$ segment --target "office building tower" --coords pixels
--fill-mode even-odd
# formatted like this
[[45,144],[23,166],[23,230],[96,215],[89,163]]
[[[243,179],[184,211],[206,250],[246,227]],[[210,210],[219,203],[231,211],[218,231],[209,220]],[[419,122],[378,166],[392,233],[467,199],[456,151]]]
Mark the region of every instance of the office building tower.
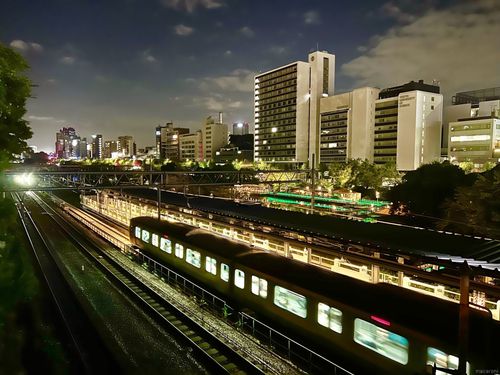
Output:
[[452,106],[446,111],[448,120],[453,116],[459,117],[448,123],[448,140],[447,144],[449,157],[452,162],[459,162],[470,161],[479,166],[487,162],[499,163],[500,159],[500,99],[485,101],[459,104]]
[[202,132],[203,131],[199,130],[194,133],[188,134],[179,134],[180,161],[202,161],[204,157],[203,148],[203,141]]
[[254,98],[254,116],[255,126],[254,155],[256,161],[264,161],[269,163],[300,164],[312,165],[313,154],[318,165],[320,129],[319,124],[321,98],[333,95],[334,91],[334,78],[335,56],[326,52],[317,51],[309,54],[307,62],[299,61],[259,74],[255,77]]
[[135,154],[135,144],[132,136],[119,136],[118,139],[118,152],[119,156],[124,157],[133,157]]
[[56,133],[55,152],[57,158],[69,159],[70,158],[75,159],[80,157],[79,148],[80,137],[77,134],[74,128],[70,127],[63,127],[60,131]]
[[97,135],[92,135],[92,159],[102,159],[103,157],[103,142],[102,135],[100,134],[95,134]]
[[452,98],[452,105],[444,106],[443,117],[442,152],[442,156],[448,156],[449,146],[448,148],[449,134],[449,129],[450,123],[458,121],[460,119],[474,118],[480,116],[482,117],[491,115],[491,110],[500,98],[500,87],[496,87],[456,93]]
[[219,122],[216,122],[210,115],[206,120],[202,130],[203,138],[203,144],[204,160],[214,160],[215,154],[218,149],[226,145],[228,141],[228,129],[227,125],[222,123],[222,117],[219,113]]
[[378,98],[380,89],[369,87],[364,87],[345,93],[322,98],[320,101],[320,150],[319,159],[320,163],[344,162],[350,159],[365,159],[373,162],[373,142],[375,102]]
[[381,90],[375,104],[374,143],[374,155],[373,159],[375,163],[381,163],[394,162],[398,170],[405,171],[414,170],[423,164],[439,161],[441,150],[442,109],[442,97],[438,86],[426,84],[421,80],[417,82],[412,81],[406,84]]
[[104,141],[103,156],[105,158],[113,158],[117,157],[118,147],[118,142],[115,140]]
[[244,135],[249,134],[249,124],[246,122],[239,122],[237,123],[233,123],[232,128],[232,134],[235,135]]

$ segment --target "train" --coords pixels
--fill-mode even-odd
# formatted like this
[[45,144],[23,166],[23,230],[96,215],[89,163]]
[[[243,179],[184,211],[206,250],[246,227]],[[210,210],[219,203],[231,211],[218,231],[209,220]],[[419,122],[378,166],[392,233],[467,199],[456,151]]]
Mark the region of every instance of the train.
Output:
[[[159,220],[149,217],[137,217],[130,220],[130,241],[140,251],[207,288],[220,297],[233,302],[237,308],[251,311],[258,317],[274,323],[304,340],[319,353],[361,373],[374,374],[428,374],[432,365],[449,369],[458,369],[459,337],[459,305],[387,284],[373,284],[358,280],[246,245],[185,224]],[[467,373],[472,375],[477,369],[498,369],[500,324],[492,319],[490,311],[470,308]]]

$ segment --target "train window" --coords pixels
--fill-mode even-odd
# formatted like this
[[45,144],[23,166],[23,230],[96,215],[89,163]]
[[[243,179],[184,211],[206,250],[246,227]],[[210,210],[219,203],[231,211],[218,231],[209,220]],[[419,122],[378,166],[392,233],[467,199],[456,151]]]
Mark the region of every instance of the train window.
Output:
[[359,344],[380,354],[388,358],[404,365],[408,364],[408,348],[409,344],[406,338],[377,326],[376,325],[358,318],[355,319],[354,336],[354,341]]
[[198,268],[202,267],[201,266],[201,257],[200,252],[196,251],[193,250],[188,248],[186,251],[187,255],[186,256],[186,261],[190,264]]
[[216,275],[217,263],[216,259],[206,256],[206,263],[205,267],[206,271],[214,275]]
[[141,238],[141,228],[139,227],[135,227],[135,237],[137,238]]
[[303,318],[307,318],[307,301],[306,297],[280,286],[275,286],[274,291],[274,304],[281,308],[286,310],[290,312]]
[[342,333],[342,312],[338,309],[329,306],[323,303],[318,303],[318,318],[317,316],[318,323],[325,327],[329,328],[335,332]]
[[161,250],[170,254],[172,253],[172,245],[170,240],[163,238],[161,238],[160,241],[160,248]]
[[221,263],[221,276],[220,274],[221,279],[227,282],[228,282],[229,278],[229,266],[223,263]]
[[182,245],[178,243],[176,244],[175,245],[175,255],[180,258],[183,258],[184,249]]
[[150,233],[146,230],[142,230],[142,241],[147,242],[145,243],[149,243],[150,235]]
[[234,284],[239,288],[244,289],[245,283],[245,273],[242,271],[238,269],[235,270],[235,275]]
[[252,276],[252,293],[256,295],[260,295],[263,299],[267,297],[267,290],[268,284],[266,280],[265,279],[254,276]]
[[159,245],[159,236],[156,234],[152,234],[152,245],[158,247]]
[[[455,356],[447,354],[437,349],[432,347],[427,347],[427,364],[432,365],[436,364],[437,367],[441,368],[457,370],[459,365],[459,358]],[[435,375],[446,375],[446,372],[437,370]],[[467,361],[466,372],[468,374],[470,374],[470,365]]]

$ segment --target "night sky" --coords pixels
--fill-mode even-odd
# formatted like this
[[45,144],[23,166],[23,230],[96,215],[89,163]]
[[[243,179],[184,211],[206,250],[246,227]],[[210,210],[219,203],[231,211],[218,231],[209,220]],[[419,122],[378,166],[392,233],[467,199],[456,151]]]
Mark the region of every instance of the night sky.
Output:
[[154,145],[154,126],[171,120],[178,126],[199,129],[206,116],[223,110],[227,124],[238,121],[253,122],[253,74],[306,58],[308,53],[318,48],[336,54],[336,93],[363,86],[385,87],[419,79],[439,80],[447,101],[456,91],[500,86],[500,0],[461,1],[437,0],[350,1],[328,0],[102,0],[3,0],[0,6],[0,42],[11,46],[24,55],[31,65],[30,77],[36,85],[27,115],[35,134],[29,143],[53,152],[56,131],[63,126],[73,126],[82,137],[101,132],[105,139],[115,139],[120,135],[133,135],[139,147]]

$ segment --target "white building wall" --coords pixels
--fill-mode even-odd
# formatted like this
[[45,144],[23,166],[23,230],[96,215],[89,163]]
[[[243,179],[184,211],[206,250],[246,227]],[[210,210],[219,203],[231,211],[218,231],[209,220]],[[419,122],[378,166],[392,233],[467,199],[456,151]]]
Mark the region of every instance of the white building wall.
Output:
[[351,94],[351,110],[349,113],[348,151],[348,157],[351,159],[366,159],[373,163],[373,145],[374,123],[375,103],[381,90],[377,88],[366,87],[355,89]]
[[296,161],[299,162],[307,163],[308,159],[309,133],[309,93],[310,71],[309,63],[304,62],[297,62],[297,98],[296,129],[295,154]]
[[481,117],[482,116],[497,116],[499,115],[500,107],[500,100],[493,100],[489,101],[479,102],[479,109],[477,115],[477,116]]
[[396,166],[398,170],[416,170],[420,165],[439,160],[441,147],[442,107],[442,95],[420,91],[403,92],[398,95],[398,116],[397,147]]
[[[326,96],[330,96],[334,94],[335,69],[335,55],[324,52],[317,51],[309,54],[308,59],[311,73],[309,103],[310,101],[309,118],[309,151],[308,158],[310,167],[313,159],[313,153],[315,156],[315,166],[319,166],[320,126],[320,100]],[[328,73],[328,77],[324,76]],[[326,61],[328,64],[324,65]]]

